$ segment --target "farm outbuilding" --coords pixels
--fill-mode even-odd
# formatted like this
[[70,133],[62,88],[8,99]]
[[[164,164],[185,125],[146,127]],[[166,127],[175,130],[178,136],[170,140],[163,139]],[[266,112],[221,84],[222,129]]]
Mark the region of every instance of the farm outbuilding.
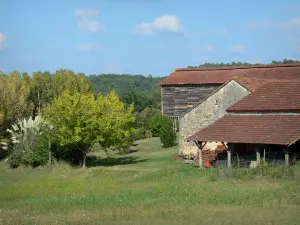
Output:
[[[179,153],[187,154],[192,153],[196,154],[198,147],[192,142],[187,142],[185,139],[189,136],[213,123],[217,120],[222,117],[226,114],[226,109],[230,106],[250,93],[248,89],[241,85],[234,79],[219,88],[206,98],[185,113],[179,120]],[[217,147],[219,143],[210,143],[205,146],[205,149],[209,149]]]
[[300,64],[282,64],[280,65],[261,65],[249,66],[227,67],[205,68],[189,68],[177,69],[171,74],[160,82],[161,90],[162,113],[172,118],[179,118],[201,101],[209,96],[222,85],[226,83],[234,77],[243,77],[264,79],[291,80],[300,79]]
[[[283,64],[277,65],[230,67],[179,69],[163,80],[159,84],[162,89],[162,113],[179,121],[179,154],[197,153],[199,146],[208,156],[210,151],[217,151],[221,148],[232,148],[233,144],[230,139],[226,140],[201,140],[192,141],[189,137],[196,137],[192,135],[213,125],[225,116],[241,116],[236,114],[243,114],[242,116],[257,116],[267,115],[279,116],[278,113],[290,116],[293,107],[285,102],[285,107],[290,108],[286,111],[282,112],[279,103],[283,105],[283,99],[292,89],[292,87],[300,82],[300,64]],[[234,143],[236,149],[246,145],[248,152],[252,152],[251,148],[256,149],[258,144],[260,149],[263,145],[265,151],[272,147],[273,149],[279,147],[276,143]],[[266,96],[273,101],[271,105],[261,101],[255,100],[248,101],[247,98],[253,98],[257,95]],[[212,128],[211,133],[227,134],[226,128]],[[235,131],[241,135],[245,135],[238,125],[233,125]],[[256,101],[259,106],[264,105],[260,110],[251,107]],[[290,101],[292,96],[300,92],[300,89],[294,90],[294,91],[289,97]],[[205,142],[204,146],[198,144]],[[257,119],[252,117],[246,119]],[[216,155],[214,152],[210,155]],[[206,158],[215,158],[209,156]],[[262,127],[263,130],[267,128]]]
[[[201,153],[205,144],[211,142],[227,143],[226,147],[227,151],[227,165],[231,167],[231,160],[234,155],[238,159],[239,164],[239,155],[253,153],[256,155],[256,163],[262,159],[267,160],[266,155],[273,155],[273,159],[280,159],[280,154],[286,163],[284,164],[289,164],[291,160],[295,162],[300,156],[300,81],[272,81],[260,87],[255,91],[235,103],[226,110],[227,114],[212,124],[200,130],[187,138],[187,141],[196,143]],[[199,154],[199,165],[202,166],[201,154]],[[272,156],[268,158],[272,161]]]

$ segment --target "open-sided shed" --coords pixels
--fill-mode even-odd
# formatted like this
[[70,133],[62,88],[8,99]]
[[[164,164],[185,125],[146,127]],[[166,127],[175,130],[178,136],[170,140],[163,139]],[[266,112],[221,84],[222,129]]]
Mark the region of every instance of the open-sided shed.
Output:
[[[195,142],[201,151],[206,143],[211,142],[218,142],[227,143],[228,162],[228,166],[231,166],[231,157],[234,152],[246,150],[244,149],[234,149],[242,144],[255,146],[257,161],[261,159],[261,150],[271,145],[281,148],[285,154],[285,163],[288,164],[290,160],[289,150],[292,149],[294,153],[300,152],[299,140],[300,138],[300,81],[273,81],[262,86],[227,109],[228,114],[223,117],[212,124],[197,132],[190,136],[187,140]],[[199,164],[202,166],[201,158]]]

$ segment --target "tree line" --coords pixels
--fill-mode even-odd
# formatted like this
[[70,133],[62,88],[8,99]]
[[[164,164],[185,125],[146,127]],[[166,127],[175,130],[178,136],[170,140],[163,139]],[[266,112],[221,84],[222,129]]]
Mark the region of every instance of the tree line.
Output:
[[[21,165],[39,166],[50,162],[54,159],[79,164],[85,167],[87,155],[97,144],[103,151],[116,150],[121,154],[127,151],[135,140],[147,137],[160,136],[164,147],[175,145],[175,135],[172,129],[172,122],[167,118],[161,115],[159,107],[160,99],[157,95],[159,88],[156,82],[162,78],[142,77],[132,78],[127,75],[112,75],[112,79],[105,75],[90,78],[81,73],[77,74],[70,70],[62,69],[54,73],[38,71],[30,76],[26,73],[21,73],[14,71],[9,74],[0,74],[0,151],[9,157],[10,167],[17,167]],[[107,79],[122,80],[125,76],[125,81],[109,86]],[[96,81],[99,77],[104,79],[103,83],[95,85]],[[141,88],[123,84],[127,82]],[[100,85],[104,90],[97,89]],[[143,89],[143,84],[147,89]],[[131,79],[135,81],[127,81]]]
[[267,64],[258,63],[254,64],[249,63],[245,62],[236,62],[234,61],[230,63],[207,63],[201,64],[198,66],[188,66],[188,68],[201,68],[216,67],[233,66],[245,66],[262,65],[266,65],[283,64],[289,64],[300,63],[300,61],[296,60],[289,59],[285,59],[281,61],[279,61],[273,60],[271,63]]
[[160,89],[158,83],[165,77],[154,77],[150,76],[121,74],[122,75],[114,74],[101,74],[99,75],[91,75],[87,77],[91,83],[94,89],[95,93],[100,93],[104,94],[108,93],[113,90],[120,96],[123,102],[127,105],[134,103],[136,112],[140,112],[144,109],[148,107],[160,109],[160,100],[161,102]]

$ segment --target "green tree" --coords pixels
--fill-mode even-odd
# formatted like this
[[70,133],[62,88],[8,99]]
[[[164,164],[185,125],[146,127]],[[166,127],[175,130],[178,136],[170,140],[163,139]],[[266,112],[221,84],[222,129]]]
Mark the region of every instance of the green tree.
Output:
[[[47,162],[50,149],[48,149],[48,142],[47,133],[50,132],[52,125],[48,124],[40,117],[35,118],[34,121],[31,116],[28,120],[24,118],[23,120],[19,120],[18,123],[12,125],[12,128],[7,130],[11,135],[12,153],[10,156],[9,161],[13,168],[18,166],[21,164],[35,166],[43,165]],[[8,146],[7,142],[5,146]],[[47,142],[46,145],[43,143]]]
[[96,94],[99,93],[105,94],[110,92],[112,90],[116,91],[124,103],[127,105],[134,103],[136,112],[140,112],[144,109],[148,107],[157,108],[159,109],[161,105],[160,102],[161,101],[160,94],[160,88],[157,84],[165,77],[157,77],[137,75],[130,75],[104,74],[99,75],[91,75],[87,77],[89,79],[93,86]]
[[162,116],[161,121],[160,119],[161,125],[160,132],[159,134],[161,142],[162,143],[164,148],[171,147],[175,145],[176,143],[176,134],[173,129],[173,121],[167,117],[166,116]]
[[148,107],[149,108],[145,108],[142,112],[136,114],[136,127],[141,128],[143,128],[147,130],[151,130],[151,120],[155,117],[160,117],[161,115],[161,111],[157,109]]
[[149,122],[151,132],[153,137],[159,137],[160,135],[161,127],[163,126],[163,122],[164,116],[160,115],[156,115],[152,117]]
[[202,68],[215,67],[232,66],[247,66],[260,65],[264,65],[281,64],[289,64],[300,63],[300,61],[296,60],[289,59],[285,59],[282,61],[278,61],[274,60],[270,63],[265,64],[259,63],[253,64],[245,62],[241,62],[223,63],[207,63],[201,64],[198,66],[188,66],[188,68]]
[[65,91],[59,97],[55,98],[54,102],[46,107],[44,114],[45,118],[54,126],[54,139],[60,147],[68,146],[69,145],[73,146],[73,151],[79,151],[81,155],[82,168],[86,166],[86,155],[92,150],[92,146],[96,143],[99,143],[104,149],[113,148],[122,149],[130,147],[130,139],[131,135],[134,131],[131,124],[134,122],[133,109],[133,105],[126,110],[124,105],[120,100],[116,93],[112,92],[106,96],[99,95],[97,98],[91,93],[84,94],[77,92],[72,93],[69,91]]
[[33,101],[35,108],[35,114],[48,104],[53,102],[54,98],[62,94],[65,90],[69,90],[72,92],[88,93],[92,91],[92,86],[89,81],[85,78],[84,74],[76,74],[70,70],[65,69],[61,69],[52,74],[46,71],[45,72],[39,71],[33,73],[31,85],[31,100]]
[[0,76],[0,136],[7,136],[6,130],[15,122],[20,118],[24,118],[30,116],[32,112],[33,106],[29,100],[30,94],[30,87],[27,81],[23,79],[19,72],[14,71],[8,76],[4,75]]
[[155,108],[146,107],[143,111],[139,112],[136,112],[136,123],[135,121],[136,132],[133,138],[136,140],[152,137],[153,135],[151,131],[151,122],[153,118],[158,117],[161,115],[161,111]]

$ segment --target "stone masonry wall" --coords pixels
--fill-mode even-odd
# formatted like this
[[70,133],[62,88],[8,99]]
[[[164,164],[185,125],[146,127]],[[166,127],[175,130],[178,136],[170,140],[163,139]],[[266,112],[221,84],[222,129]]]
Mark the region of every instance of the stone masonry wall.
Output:
[[180,118],[179,125],[179,151],[181,152],[188,153],[192,152],[196,153],[197,149],[194,143],[189,143],[185,141],[186,138],[196,132],[208,126],[226,114],[226,109],[230,106],[250,93],[248,90],[236,82],[237,81],[232,80],[224,86],[219,89],[210,96],[201,102],[193,108]]

